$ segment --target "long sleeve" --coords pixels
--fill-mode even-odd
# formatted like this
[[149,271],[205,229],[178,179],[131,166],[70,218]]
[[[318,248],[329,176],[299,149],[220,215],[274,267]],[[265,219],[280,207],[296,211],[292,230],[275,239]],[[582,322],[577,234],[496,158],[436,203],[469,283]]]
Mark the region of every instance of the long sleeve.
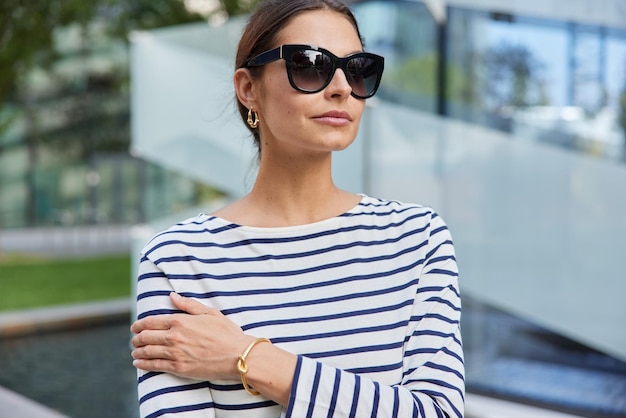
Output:
[[[146,372],[138,369],[138,392],[141,418],[151,418],[174,415],[185,412],[184,417],[215,417],[214,406],[209,383],[187,379],[166,373]],[[137,282],[137,314],[139,318],[157,314],[164,314],[176,312],[168,297],[169,293],[174,290],[164,273],[147,257],[143,257],[140,264]]]
[[286,417],[427,417],[464,417],[464,371],[460,327],[460,301],[457,279],[457,269],[452,242],[447,228],[436,214],[432,220],[428,251],[403,349],[403,372],[402,383],[395,385],[384,385],[377,381],[329,366],[310,358],[300,356],[294,378],[290,403]]

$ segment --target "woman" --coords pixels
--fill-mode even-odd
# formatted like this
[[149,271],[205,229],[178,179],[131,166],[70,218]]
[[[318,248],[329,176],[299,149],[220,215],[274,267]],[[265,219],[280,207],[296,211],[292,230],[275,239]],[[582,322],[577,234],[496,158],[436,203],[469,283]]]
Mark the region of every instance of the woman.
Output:
[[366,99],[374,95],[382,74],[383,58],[365,52],[355,19],[347,7],[337,0],[264,1],[247,25],[238,48],[234,85],[240,111],[258,144],[260,157],[259,173],[250,194],[215,213],[191,218],[154,237],[143,250],[138,281],[138,321],[132,324],[135,366],[139,369],[140,415],[154,417],[179,413],[183,416],[318,417],[462,417],[464,392],[462,351],[459,330],[460,308],[455,257],[451,238],[443,221],[429,208],[357,195],[336,188],[331,177],[331,152],[347,148],[355,138]]

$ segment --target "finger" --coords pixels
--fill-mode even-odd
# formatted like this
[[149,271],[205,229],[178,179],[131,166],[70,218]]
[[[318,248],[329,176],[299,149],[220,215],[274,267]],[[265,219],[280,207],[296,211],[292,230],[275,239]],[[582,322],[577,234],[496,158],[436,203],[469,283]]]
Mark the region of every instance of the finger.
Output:
[[144,360],[155,360],[159,359],[164,360],[174,360],[174,357],[168,348],[162,346],[154,345],[146,345],[148,346],[139,347],[132,350],[131,355],[133,359]]
[[131,326],[131,332],[137,334],[145,330],[166,330],[171,328],[171,315],[154,315],[135,321]]
[[158,372],[167,372],[171,373],[175,370],[174,366],[169,361],[162,359],[134,359],[132,365],[137,368],[145,371]]
[[170,292],[170,298],[173,304],[178,308],[190,314],[197,315],[206,314],[210,314],[214,312],[214,310],[193,299],[184,297],[174,292]]
[[149,345],[159,345],[164,346],[168,345],[169,341],[167,337],[167,331],[159,330],[155,331],[149,330],[144,330],[139,333],[134,335],[131,340],[131,343],[135,348],[142,347]]

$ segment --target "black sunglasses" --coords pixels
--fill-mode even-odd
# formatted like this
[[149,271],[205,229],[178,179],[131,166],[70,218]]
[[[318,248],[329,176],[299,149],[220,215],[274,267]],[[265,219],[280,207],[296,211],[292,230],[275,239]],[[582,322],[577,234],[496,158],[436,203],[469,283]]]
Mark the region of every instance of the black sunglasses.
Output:
[[285,60],[289,82],[295,90],[305,93],[316,93],[321,91],[329,85],[337,69],[342,69],[352,90],[351,95],[360,99],[366,99],[372,97],[378,89],[384,68],[384,57],[375,54],[364,52],[359,52],[340,58],[326,49],[310,45],[283,45],[276,48],[262,53],[254,57],[247,62],[246,67],[257,67],[281,59]]

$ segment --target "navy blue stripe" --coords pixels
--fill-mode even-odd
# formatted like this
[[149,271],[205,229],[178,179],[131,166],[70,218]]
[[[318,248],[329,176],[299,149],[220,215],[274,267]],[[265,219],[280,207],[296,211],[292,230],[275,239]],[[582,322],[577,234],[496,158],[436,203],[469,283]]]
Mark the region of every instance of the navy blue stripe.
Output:
[[341,377],[341,372],[339,369],[335,369],[335,378],[333,386],[333,390],[327,416],[327,418],[331,418],[334,416],[340,385]]
[[447,231],[448,229],[447,225],[443,225],[431,230],[430,235],[432,237],[437,234],[443,231]]
[[460,320],[456,319],[449,318],[440,314],[430,313],[425,315],[417,316],[413,316],[411,319],[412,322],[418,322],[426,318],[438,319],[439,320],[446,322],[450,324],[458,324]]
[[381,351],[397,349],[402,347],[405,341],[401,341],[392,343],[377,345],[358,347],[353,347],[345,349],[321,352],[312,353],[308,353],[304,354],[305,357],[312,358],[317,358],[334,357],[338,356],[354,354],[358,353],[377,352]]
[[[464,416],[447,397],[443,394],[439,392],[424,389],[421,392],[428,395],[432,398],[436,398],[445,399],[450,406],[453,410],[458,418],[462,418]],[[427,382],[450,388],[454,390],[462,395],[460,389],[450,385],[445,382],[441,381],[427,381]],[[439,407],[438,402],[433,402],[433,406]]]
[[459,371],[449,367],[431,362],[429,361],[424,364],[424,366],[443,371],[449,373],[455,374],[458,378],[462,380],[464,379],[463,374],[459,372]]
[[378,326],[370,327],[357,328],[323,333],[302,335],[297,336],[272,338],[272,340],[275,344],[299,341],[313,340],[336,337],[342,336],[385,331],[405,327],[409,322],[405,320],[390,324],[386,324]]
[[298,355],[294,373],[290,395],[286,412],[286,418],[291,418],[293,413],[294,404],[296,400],[296,396],[298,385],[299,378],[301,371],[303,357]]
[[[356,213],[351,213],[349,212],[343,215],[341,215],[355,219],[354,218],[362,216],[377,216],[384,217],[389,216],[393,214],[402,214],[405,212],[418,210],[423,211],[425,207],[413,206],[408,206],[401,209],[393,209],[385,211],[377,212],[379,211],[363,211]],[[389,205],[375,205],[375,208],[378,208]],[[367,205],[360,205],[364,207],[373,205]],[[424,213],[425,216],[428,212]]]
[[[463,391],[459,388],[445,381],[432,379],[416,379],[407,381],[406,384],[417,383],[415,382],[424,383],[428,383],[438,387],[444,387],[453,390],[463,397]],[[454,407],[453,403],[449,401],[448,397],[444,393],[436,391],[425,389],[421,389],[420,392],[424,393],[430,396],[435,398],[444,399],[448,401],[452,407]]]
[[[173,240],[163,241],[153,246],[145,252],[145,256],[149,256],[153,252],[161,247],[180,244],[181,245],[196,248],[210,248],[214,247],[221,248],[233,248],[241,246],[248,246],[254,244],[280,244],[311,240],[317,238],[340,234],[347,232],[363,230],[364,231],[382,231],[399,227],[412,220],[423,217],[428,215],[428,213],[420,213],[403,219],[399,222],[386,224],[382,226],[374,225],[357,225],[328,230],[312,234],[289,237],[256,238],[237,241],[231,243],[219,244],[212,242],[189,242],[181,240]],[[169,233],[178,233],[182,234],[187,231],[173,230]]]
[[[239,307],[221,311],[226,315],[234,314],[243,312],[261,310],[265,311],[270,310],[294,307],[300,307],[342,301],[346,301],[354,299],[360,299],[379,296],[402,291],[418,284],[419,279],[415,279],[397,286],[365,292],[343,295],[325,298],[308,300],[303,300],[294,302],[271,305],[249,306]],[[185,294],[185,296],[202,298],[200,294],[189,295]]]
[[314,322],[326,321],[329,320],[359,316],[377,313],[397,310],[403,307],[412,305],[413,301],[410,299],[395,305],[355,311],[347,311],[349,312],[317,316],[296,318],[287,318],[275,320],[271,320],[248,324],[242,326],[243,332],[256,328],[266,326],[272,326],[282,324],[288,324]]
[[137,296],[137,301],[147,298],[152,297],[169,297],[170,293],[172,293],[172,290],[156,290],[154,291],[150,291],[139,293]]
[[181,222],[177,223],[172,227],[157,234],[148,242],[147,247],[158,238],[171,234],[184,233],[194,234],[195,233],[202,233],[217,234],[229,230],[240,228],[240,226],[232,223],[214,228],[188,229],[182,229],[183,227],[196,225],[197,226],[205,225],[219,218],[212,216],[210,216],[205,219],[198,221]]
[[174,309],[156,309],[158,310],[153,310],[144,312],[138,315],[138,319],[142,319],[146,317],[158,315],[166,315],[180,313],[184,313],[183,311]]
[[400,401],[399,396],[399,389],[396,385],[392,387],[394,394],[394,400],[392,412],[392,416],[394,417],[398,417],[399,411],[399,405]]
[[455,342],[457,342],[461,346],[461,342],[456,339],[454,334],[452,333],[445,333],[434,330],[416,330],[413,334],[413,336],[418,336],[422,335],[427,336],[433,336],[440,337],[444,339],[449,338],[453,338]]
[[[185,274],[169,274],[168,277],[171,280],[193,280],[204,279],[225,280],[245,278],[268,277],[286,277],[305,274],[313,272],[319,272],[349,266],[353,264],[364,264],[375,263],[382,261],[392,260],[413,252],[417,252],[422,247],[428,244],[426,240],[418,245],[404,249],[396,253],[387,255],[383,255],[375,257],[357,258],[349,259],[344,261],[315,266],[298,270],[278,271],[254,272],[240,272],[232,274],[216,275],[207,273]],[[420,265],[424,260],[420,259]]]
[[[408,271],[420,265],[423,261],[421,258],[413,263],[387,272],[379,272],[375,274],[368,274],[353,276],[349,276],[342,278],[326,281],[322,281],[311,284],[306,284],[297,286],[281,288],[250,289],[239,291],[226,291],[210,292],[202,295],[198,294],[191,294],[206,299],[221,296],[244,296],[268,294],[281,294],[322,287],[329,287],[333,285],[350,283],[354,281],[379,279],[379,278],[391,276]],[[191,295],[188,293],[180,293],[184,295]]]
[[[458,354],[445,347],[439,348],[421,348],[413,350],[408,350],[405,352],[404,357],[410,357],[414,355],[425,354],[435,354],[441,351],[450,356],[455,358],[457,360],[462,364],[464,363],[463,358]],[[405,375],[411,375],[416,368],[405,371]]]
[[440,262],[452,261],[456,262],[456,257],[453,255],[442,255],[444,256],[429,258],[427,256],[428,261],[425,264],[425,266],[429,266],[432,264]]
[[373,380],[374,390],[372,407],[371,418],[376,418],[378,414],[379,405],[380,399],[380,387],[378,382]]
[[137,277],[137,281],[139,281],[154,278],[163,278],[167,276],[162,272],[158,271],[160,272],[154,272],[142,274]]
[[434,302],[441,303],[446,305],[453,310],[459,312],[461,312],[461,308],[446,299],[436,296],[434,296],[427,299],[426,298],[426,302]]
[[157,396],[169,393],[181,392],[190,391],[194,390],[207,388],[209,387],[208,382],[200,382],[200,383],[178,386],[167,387],[162,389],[151,392],[143,396],[139,400],[140,404],[148,400]]
[[315,372],[314,379],[312,386],[312,391],[310,396],[309,405],[306,417],[311,418],[313,417],[314,409],[315,404],[321,377],[322,367],[321,363],[317,363]]
[[185,412],[201,410],[208,409],[212,409],[214,406],[213,402],[207,402],[209,403],[204,403],[192,405],[186,405],[178,407],[167,408],[156,411],[153,413],[146,416],[145,418],[156,418],[168,414],[173,414]]
[[356,374],[375,373],[386,372],[401,369],[403,365],[401,361],[396,363],[387,365],[372,366],[368,367],[352,368],[346,370],[350,372]]
[[453,244],[451,240],[447,240],[440,243],[429,252],[426,254],[426,258],[428,259],[432,258],[434,254],[435,254],[439,251],[442,246],[450,245],[453,249]]
[[[377,212],[373,211],[369,212],[352,210],[339,215],[338,217],[346,217],[354,219],[355,217],[372,215],[375,216],[388,216],[392,214],[401,214],[407,211],[420,210],[425,210],[430,211],[426,207],[418,205],[410,205],[399,210],[393,209],[383,212]],[[155,238],[163,235],[182,232],[191,233],[203,233],[207,232],[216,234],[225,231],[241,228],[243,226],[233,223],[230,223],[213,229],[205,228],[197,230],[186,230],[182,231],[173,228],[163,231],[155,236]],[[365,208],[369,207],[378,208],[384,208],[391,205],[401,205],[400,202],[390,200],[388,201],[369,202],[369,203],[360,202],[357,207]],[[222,219],[214,216],[203,215],[207,217],[200,221],[195,221],[179,222],[174,226],[182,227],[188,225],[196,225],[200,226],[215,220],[220,220]],[[197,215],[202,216],[203,214]]]
[[352,402],[351,409],[349,415],[350,418],[355,418],[358,410],[358,401],[360,393],[361,378],[357,375],[354,376],[355,380],[354,389]]
[[414,393],[412,393],[416,404],[417,404],[419,412],[419,415],[415,414],[415,408],[414,411],[414,417],[426,417],[425,410],[420,398]]
[[163,372],[148,372],[137,378],[137,382],[138,384],[141,383],[150,378],[163,374]]
[[357,241],[298,253],[278,254],[267,254],[254,257],[230,258],[231,257],[209,258],[201,258],[191,255],[164,257],[154,261],[155,264],[174,262],[183,262],[196,261],[205,264],[217,264],[231,262],[253,262],[273,260],[298,259],[306,257],[319,255],[331,252],[345,250],[350,248],[378,246],[398,243],[402,240],[412,236],[421,234],[426,227],[410,230],[396,237],[382,240],[372,241]]
[[243,390],[245,389],[241,383],[235,384],[216,384],[212,382],[208,382],[209,386],[210,389],[214,391],[221,391],[225,392]]
[[433,269],[431,270],[425,271],[425,274],[438,274],[447,275],[453,277],[458,277],[458,273],[454,271],[445,270],[441,269]]
[[[321,281],[314,284],[308,284],[297,286],[281,288],[250,289],[239,291],[222,291],[210,292],[201,294],[189,292],[181,292],[180,295],[202,299],[209,299],[214,297],[227,296],[244,296],[268,294],[278,294],[294,292],[321,287],[327,287],[335,285],[349,283],[354,281],[378,279],[383,277],[392,276],[402,272],[409,271],[422,263],[424,259],[420,259],[409,265],[401,267],[391,271],[385,272],[379,272],[376,274],[371,274],[352,276],[326,281]],[[144,299],[143,293],[138,295],[138,299]]]
[[277,405],[276,403],[270,400],[260,401],[261,402],[242,404],[222,404],[214,403],[215,409],[224,410],[234,411],[239,410],[247,410],[263,408],[271,407]]

